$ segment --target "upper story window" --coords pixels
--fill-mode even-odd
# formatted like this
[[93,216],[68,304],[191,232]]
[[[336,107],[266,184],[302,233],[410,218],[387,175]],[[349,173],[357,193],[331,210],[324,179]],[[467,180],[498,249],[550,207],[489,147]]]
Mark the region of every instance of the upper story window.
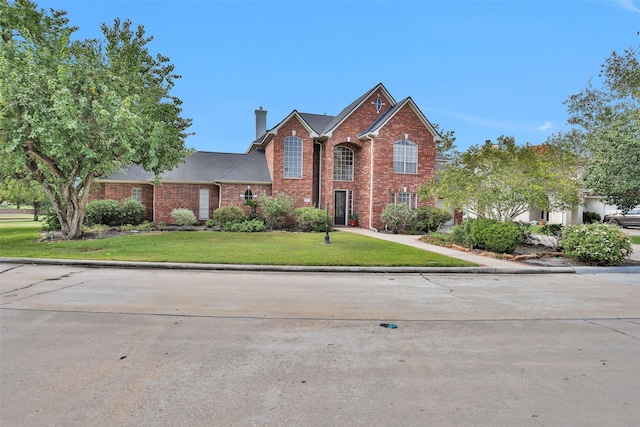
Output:
[[413,174],[417,174],[417,144],[414,143],[408,140],[403,139],[394,143],[394,155],[393,171],[394,173]]
[[302,178],[302,138],[295,136],[287,136],[284,140],[284,178]]
[[247,189],[244,194],[244,197],[245,201],[253,200],[253,194],[251,190],[249,189]]
[[132,189],[131,198],[136,201],[141,202],[142,198],[141,188],[135,187],[133,188]]
[[353,181],[354,173],[354,151],[346,147],[340,146],[334,148],[334,155],[333,178],[334,180]]

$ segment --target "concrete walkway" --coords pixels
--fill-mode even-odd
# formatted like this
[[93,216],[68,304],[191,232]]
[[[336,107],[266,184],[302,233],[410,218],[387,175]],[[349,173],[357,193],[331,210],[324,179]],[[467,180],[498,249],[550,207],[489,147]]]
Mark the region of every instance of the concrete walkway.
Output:
[[341,231],[354,233],[406,245],[470,262],[477,264],[484,267],[493,267],[498,269],[517,270],[529,270],[533,266],[517,262],[482,256],[473,253],[461,251],[441,246],[429,244],[421,241],[419,235],[406,235],[377,232],[363,228],[351,227],[338,228]]
[[[484,267],[491,267],[502,270],[508,270],[518,272],[537,268],[523,263],[482,256],[449,248],[430,244],[420,241],[420,236],[414,235],[405,235],[377,232],[363,228],[351,227],[341,227],[339,230],[368,236],[394,242],[437,253],[459,259],[475,263]],[[630,259],[636,261],[640,261],[640,245],[634,244],[632,253]],[[632,236],[640,236],[640,228],[631,228],[623,230]],[[555,272],[560,272],[559,269],[571,269],[571,267],[539,267],[542,269],[551,269]],[[605,267],[610,269],[613,267]]]

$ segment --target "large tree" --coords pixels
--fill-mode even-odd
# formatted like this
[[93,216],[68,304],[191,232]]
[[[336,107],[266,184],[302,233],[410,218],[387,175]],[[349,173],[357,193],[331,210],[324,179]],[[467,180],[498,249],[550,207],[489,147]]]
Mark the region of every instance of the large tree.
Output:
[[585,148],[588,153],[585,172],[585,184],[605,197],[605,201],[616,205],[624,211],[632,208],[640,203],[640,47],[636,48],[632,47],[620,54],[614,51],[603,65],[600,74],[603,79],[597,88],[590,82],[585,90],[570,97],[567,102],[569,113],[569,123],[577,126],[577,130],[581,133]]
[[115,20],[113,26],[102,25],[103,39],[71,40],[75,27],[70,27],[64,11],[43,11],[29,0],[16,0],[10,4],[5,0],[0,0],[0,130],[2,165],[15,171],[21,171],[41,185],[55,210],[66,238],[73,239],[81,236],[86,203],[96,176],[108,175],[124,165],[137,164],[157,174],[176,166],[189,152],[185,146],[186,130],[192,121],[181,117],[181,101],[170,94],[177,76],[168,58],[161,55],[151,56],[146,45],[153,39],[146,37],[142,25],[134,29],[130,21]]
[[554,145],[532,146],[528,144],[522,146],[516,145],[514,138],[501,136],[494,145],[488,141],[480,146],[473,146],[458,156],[442,169],[437,171],[432,180],[421,188],[420,193],[423,198],[434,197],[443,200],[446,207],[462,209],[477,216],[504,221],[512,220],[519,215],[531,210],[559,211],[567,209],[579,201],[578,158],[570,151]]

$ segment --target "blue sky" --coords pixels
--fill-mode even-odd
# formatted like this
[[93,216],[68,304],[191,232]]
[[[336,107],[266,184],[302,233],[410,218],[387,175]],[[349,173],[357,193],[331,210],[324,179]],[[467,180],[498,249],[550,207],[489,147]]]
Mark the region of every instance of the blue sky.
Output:
[[267,128],[273,127],[294,109],[300,112],[334,115],[381,81],[397,101],[410,95],[431,122],[439,124],[443,130],[455,130],[459,150],[504,135],[513,135],[518,143],[542,144],[548,136],[566,128],[567,113],[563,100],[585,88],[590,78],[597,82],[601,66],[610,53],[638,45],[640,26],[640,1],[231,1],[55,1],[35,0],[40,7],[66,10],[72,25],[80,27],[77,38],[101,37],[100,23],[112,23],[114,18],[130,19],[154,37],[149,49],[169,57],[181,77],[172,93],[183,101],[184,117],[193,118],[192,135],[187,140],[187,146],[198,150],[242,153],[255,138],[255,109],[261,106],[268,111]]

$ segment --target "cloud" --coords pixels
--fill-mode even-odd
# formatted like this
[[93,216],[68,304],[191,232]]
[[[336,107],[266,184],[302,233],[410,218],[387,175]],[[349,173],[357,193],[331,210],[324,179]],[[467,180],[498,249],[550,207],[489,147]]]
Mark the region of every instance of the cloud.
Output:
[[639,7],[635,5],[633,0],[617,0],[617,2],[620,6],[621,8],[634,12],[639,12],[640,14],[640,7]]
[[552,126],[552,122],[548,121],[546,121],[542,126],[538,127],[537,128],[537,129],[542,131],[546,131]]

